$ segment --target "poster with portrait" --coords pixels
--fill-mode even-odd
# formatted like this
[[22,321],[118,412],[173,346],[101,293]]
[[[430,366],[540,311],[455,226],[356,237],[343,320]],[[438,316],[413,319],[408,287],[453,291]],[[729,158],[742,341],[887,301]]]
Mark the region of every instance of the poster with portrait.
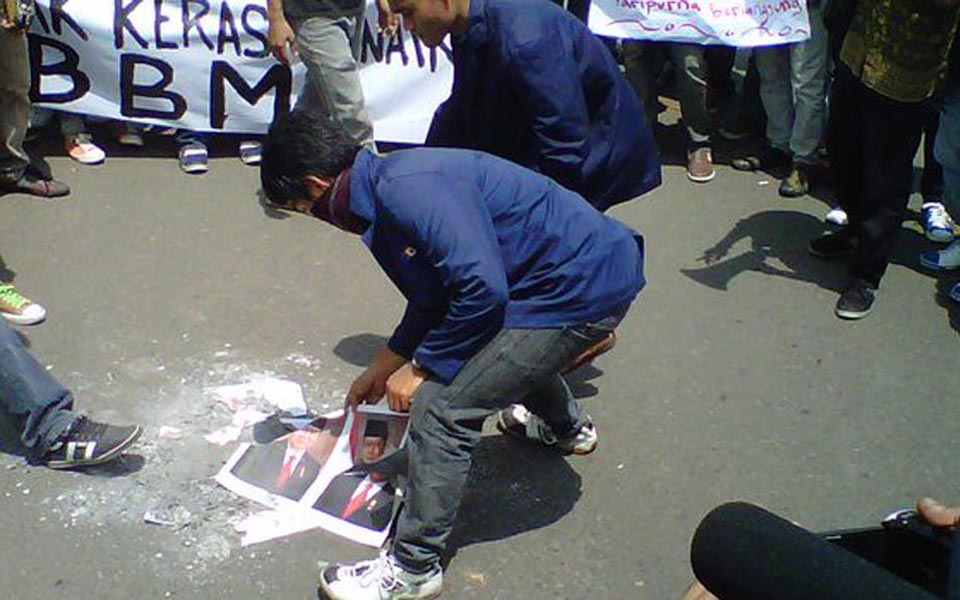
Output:
[[237,494],[255,501],[271,509],[267,514],[260,514],[247,525],[245,544],[319,527],[365,545],[380,546],[385,541],[402,501],[400,482],[406,467],[406,457],[401,451],[406,441],[408,415],[377,406],[363,405],[354,412],[338,411],[319,417],[304,428],[285,434],[266,444],[242,444],[217,475],[215,480]]

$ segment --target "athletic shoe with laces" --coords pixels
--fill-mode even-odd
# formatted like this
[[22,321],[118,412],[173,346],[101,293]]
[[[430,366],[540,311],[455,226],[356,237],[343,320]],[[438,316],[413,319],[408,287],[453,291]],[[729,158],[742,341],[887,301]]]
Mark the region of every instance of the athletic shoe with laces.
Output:
[[515,405],[500,411],[497,418],[497,427],[502,433],[544,445],[557,447],[567,454],[585,455],[594,451],[598,443],[598,435],[595,427],[589,420],[580,427],[574,435],[567,437],[558,437],[544,421],[529,411],[523,405]]
[[53,469],[64,469],[97,465],[110,461],[118,457],[138,439],[143,429],[139,426],[117,426],[96,422],[81,415],[57,441],[47,448],[43,458],[45,465]]
[[96,145],[93,141],[90,133],[81,133],[70,137],[65,140],[64,148],[68,155],[74,160],[82,164],[89,165],[95,165],[104,162],[106,155],[103,149]]
[[407,571],[391,556],[383,551],[377,559],[359,562],[354,565],[331,565],[322,569],[320,579],[320,588],[328,600],[410,600],[435,598],[441,594],[443,579],[442,570],[438,567],[424,574],[418,574]]
[[852,282],[842,293],[837,302],[835,309],[835,315],[843,319],[854,320],[864,318],[872,312],[875,300],[875,288],[860,280]]
[[942,203],[938,202],[925,202],[922,206],[922,223],[924,228],[925,236],[931,241],[941,243],[948,243],[954,240],[953,224]]
[[0,313],[7,321],[19,325],[31,325],[39,323],[45,319],[46,313],[45,308],[22,295],[12,284],[0,284]]
[[939,251],[921,253],[920,258],[920,263],[925,267],[934,270],[952,270],[960,268],[960,241],[953,241],[946,249]]

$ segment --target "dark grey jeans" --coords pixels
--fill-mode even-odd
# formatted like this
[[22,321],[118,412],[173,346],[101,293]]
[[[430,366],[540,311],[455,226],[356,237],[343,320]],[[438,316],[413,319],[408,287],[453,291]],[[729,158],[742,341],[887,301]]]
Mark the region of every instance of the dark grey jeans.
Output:
[[577,431],[583,422],[581,410],[559,373],[564,366],[608,335],[624,316],[619,314],[595,323],[559,329],[504,329],[468,362],[449,385],[429,380],[422,384],[413,400],[407,448],[409,459],[405,506],[399,517],[392,553],[409,571],[424,572],[439,564],[441,553],[451,529],[470,467],[472,451],[480,439],[483,419],[518,401],[541,418],[561,437]]
[[71,394],[56,381],[43,366],[36,361],[26,348],[16,331],[0,317],[0,409],[14,420],[21,433],[21,441],[29,448],[42,452],[62,434],[78,416],[69,410],[74,402]]

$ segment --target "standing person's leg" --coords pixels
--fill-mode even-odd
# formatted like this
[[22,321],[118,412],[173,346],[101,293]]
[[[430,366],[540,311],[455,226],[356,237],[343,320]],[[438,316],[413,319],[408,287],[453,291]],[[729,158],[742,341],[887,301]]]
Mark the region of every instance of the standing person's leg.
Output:
[[23,143],[29,121],[30,103],[28,94],[30,85],[28,56],[26,38],[22,32],[8,30],[0,28],[0,139],[0,178],[4,184],[12,184],[20,179],[29,163],[29,158],[23,148]]
[[[946,210],[954,219],[960,219],[960,83],[952,82],[945,90],[939,124],[934,146],[934,152],[936,159],[941,166],[944,184],[943,199]],[[920,261],[925,267],[937,270],[952,270],[960,268],[960,241],[955,241],[945,249],[938,252],[926,252],[921,255]],[[951,292],[951,298],[960,301],[960,286],[955,286]]]
[[[332,600],[354,598],[384,580],[399,582],[410,597],[426,597],[439,592],[442,582],[440,557],[451,529],[471,463],[472,452],[479,440],[484,419],[519,398],[539,397],[530,404],[549,410],[554,426],[579,423],[582,417],[569,411],[575,404],[567,389],[555,386],[556,375],[565,365],[609,334],[609,328],[598,325],[559,329],[523,330],[502,330],[490,343],[468,362],[449,385],[429,380],[421,386],[413,400],[407,445],[409,465],[405,504],[398,520],[394,544],[389,556],[352,567],[336,566],[325,569],[321,577],[321,586]],[[561,392],[557,397],[547,398],[549,391]]]
[[923,103],[904,103],[893,101],[863,86],[861,112],[863,122],[871,125],[863,127],[863,187],[859,215],[850,221],[857,226],[858,247],[850,266],[851,283],[838,302],[836,314],[842,318],[857,319],[867,315],[872,308],[874,292],[878,287],[887,267],[901,228],[913,182],[913,160],[918,149],[922,132]]
[[954,240],[953,224],[943,203],[944,189],[944,170],[936,158],[935,146],[942,108],[943,98],[936,97],[924,102],[923,143],[923,160],[924,164],[921,180],[921,193],[923,201],[921,215],[921,219],[925,235],[931,242],[948,243]]
[[330,117],[358,144],[368,146],[374,145],[372,123],[366,110],[359,76],[357,60],[353,51],[351,36],[355,29],[355,22],[352,18],[329,19],[321,17],[315,17],[294,24],[298,51],[307,69],[307,79],[297,103],[297,109],[315,110]]
[[800,197],[809,191],[811,175],[819,162],[819,152],[825,131],[827,111],[826,103],[828,47],[826,30],[824,26],[821,12],[818,7],[810,7],[811,36],[807,41],[791,45],[789,52],[791,83],[791,94],[795,103],[794,117],[790,137],[790,147],[794,163],[790,174],[781,184],[779,194],[788,197]]
[[10,415],[21,432],[21,440],[26,447],[41,450],[53,444],[73,423],[78,416],[70,411],[73,401],[71,394],[56,381],[34,358],[25,347],[17,332],[0,319],[0,401],[5,412]]
[[734,160],[732,165],[739,170],[772,170],[787,166],[790,162],[790,133],[793,125],[794,113],[794,104],[790,81],[789,47],[784,44],[770,47],[755,48],[753,54],[759,78],[759,92],[766,118],[766,135],[768,148],[756,156],[741,157]]
[[0,28],[0,193],[16,192],[49,198],[67,195],[70,190],[66,184],[34,171],[30,164],[30,159],[22,146],[29,121],[30,104],[29,99],[30,71],[26,35],[21,31]]
[[828,233],[812,240],[807,248],[811,254],[821,259],[839,259],[852,257],[857,247],[858,222],[862,219],[863,171],[863,128],[877,126],[863,119],[861,95],[863,88],[844,64],[838,62],[830,97],[830,107],[827,126],[827,144],[838,202],[848,219],[848,224],[835,233]]
[[715,173],[712,158],[709,117],[706,108],[707,73],[703,47],[695,44],[671,43],[669,47],[676,78],[677,91],[681,107],[682,117],[688,140],[688,159],[687,176],[693,181],[701,183],[713,180]]

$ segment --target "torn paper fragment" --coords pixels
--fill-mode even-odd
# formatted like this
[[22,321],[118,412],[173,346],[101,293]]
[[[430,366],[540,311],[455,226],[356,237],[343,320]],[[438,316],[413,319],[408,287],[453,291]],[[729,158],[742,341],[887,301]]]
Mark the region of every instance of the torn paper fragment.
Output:
[[221,403],[234,412],[246,407],[255,407],[263,403],[269,406],[288,411],[306,411],[306,407],[301,386],[295,382],[269,377],[265,377],[242,384],[222,386],[213,389],[213,396],[215,400]]
[[241,545],[243,547],[313,529],[320,525],[297,511],[268,510],[252,514],[234,525],[236,531],[242,534]]
[[158,432],[158,437],[162,439],[172,439],[174,440],[182,438],[182,431],[180,428],[169,426],[164,425],[159,427]]
[[228,425],[206,435],[203,437],[210,443],[216,445],[221,446],[238,441],[242,433],[242,428],[231,425]]

